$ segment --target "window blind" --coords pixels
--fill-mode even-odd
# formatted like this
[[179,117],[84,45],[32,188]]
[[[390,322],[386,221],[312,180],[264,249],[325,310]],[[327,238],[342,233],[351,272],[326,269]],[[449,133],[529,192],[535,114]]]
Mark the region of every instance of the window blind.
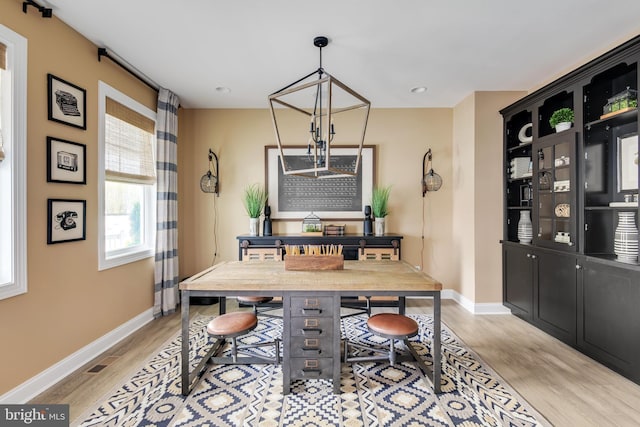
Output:
[[107,180],[130,182],[145,184],[155,184],[156,169],[153,146],[155,126],[155,122],[148,118],[107,97],[106,102],[105,133],[105,175]]
[[0,69],[6,69],[6,49],[7,51],[6,45],[0,42]]

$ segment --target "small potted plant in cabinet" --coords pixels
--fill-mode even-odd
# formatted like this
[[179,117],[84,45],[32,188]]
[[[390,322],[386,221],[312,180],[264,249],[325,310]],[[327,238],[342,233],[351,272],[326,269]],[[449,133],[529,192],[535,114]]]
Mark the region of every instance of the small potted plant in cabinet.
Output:
[[556,132],[560,132],[569,129],[574,121],[574,113],[572,109],[568,108],[562,108],[555,111],[551,116],[549,120],[549,123],[552,128],[555,128]]

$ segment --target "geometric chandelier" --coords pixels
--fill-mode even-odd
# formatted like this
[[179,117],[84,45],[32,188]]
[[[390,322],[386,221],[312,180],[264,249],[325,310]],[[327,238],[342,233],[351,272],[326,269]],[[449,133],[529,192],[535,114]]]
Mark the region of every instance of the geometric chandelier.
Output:
[[[324,70],[322,66],[322,48],[328,46],[328,38],[323,36],[314,37],[314,46],[319,47],[319,68],[269,96],[270,109],[277,142],[282,172],[286,175],[296,175],[317,178],[325,178],[354,176],[358,174],[370,107],[370,102]],[[354,156],[332,156],[331,152],[332,148],[340,148],[340,144],[352,144],[357,141],[359,145]],[[306,146],[299,145],[306,140]]]

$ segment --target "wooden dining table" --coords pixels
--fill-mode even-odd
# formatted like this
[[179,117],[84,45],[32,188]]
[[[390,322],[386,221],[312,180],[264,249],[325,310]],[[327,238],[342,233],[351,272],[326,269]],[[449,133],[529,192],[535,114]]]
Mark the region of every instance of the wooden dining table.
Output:
[[290,392],[291,378],[298,378],[292,367],[297,360],[292,354],[291,343],[296,318],[292,309],[299,300],[306,301],[316,299],[329,302],[331,316],[328,334],[330,340],[329,371],[326,375],[332,379],[334,393],[340,393],[341,350],[340,339],[340,305],[343,297],[372,296],[431,297],[433,301],[432,379],[434,391],[440,394],[441,360],[441,305],[440,301],[441,283],[426,274],[403,261],[345,261],[343,270],[326,270],[294,271],[286,270],[283,262],[252,262],[230,261],[217,264],[181,282],[179,287],[181,294],[181,333],[182,337],[181,360],[182,395],[188,395],[197,381],[211,356],[221,348],[219,340],[214,343],[194,369],[190,370],[189,355],[190,351],[189,330],[190,317],[189,310],[190,297],[221,297],[220,314],[225,312],[225,297],[244,295],[282,297],[283,303],[283,394]]

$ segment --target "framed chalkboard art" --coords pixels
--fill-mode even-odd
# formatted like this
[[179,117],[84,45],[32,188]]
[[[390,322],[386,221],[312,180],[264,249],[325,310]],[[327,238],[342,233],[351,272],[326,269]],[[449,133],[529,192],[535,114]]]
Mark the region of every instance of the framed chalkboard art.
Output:
[[[373,187],[375,156],[375,146],[365,145],[362,149],[360,165],[357,175],[326,178],[313,178],[295,175],[284,175],[281,164],[280,153],[277,146],[265,146],[265,157],[266,188],[268,193],[272,219],[303,219],[312,212],[323,220],[342,219],[362,219],[364,207],[369,203]],[[342,146],[331,149],[331,159],[332,167],[338,168],[342,167],[354,169],[358,146]],[[286,146],[285,160],[294,164],[302,164],[310,161],[306,146]]]

